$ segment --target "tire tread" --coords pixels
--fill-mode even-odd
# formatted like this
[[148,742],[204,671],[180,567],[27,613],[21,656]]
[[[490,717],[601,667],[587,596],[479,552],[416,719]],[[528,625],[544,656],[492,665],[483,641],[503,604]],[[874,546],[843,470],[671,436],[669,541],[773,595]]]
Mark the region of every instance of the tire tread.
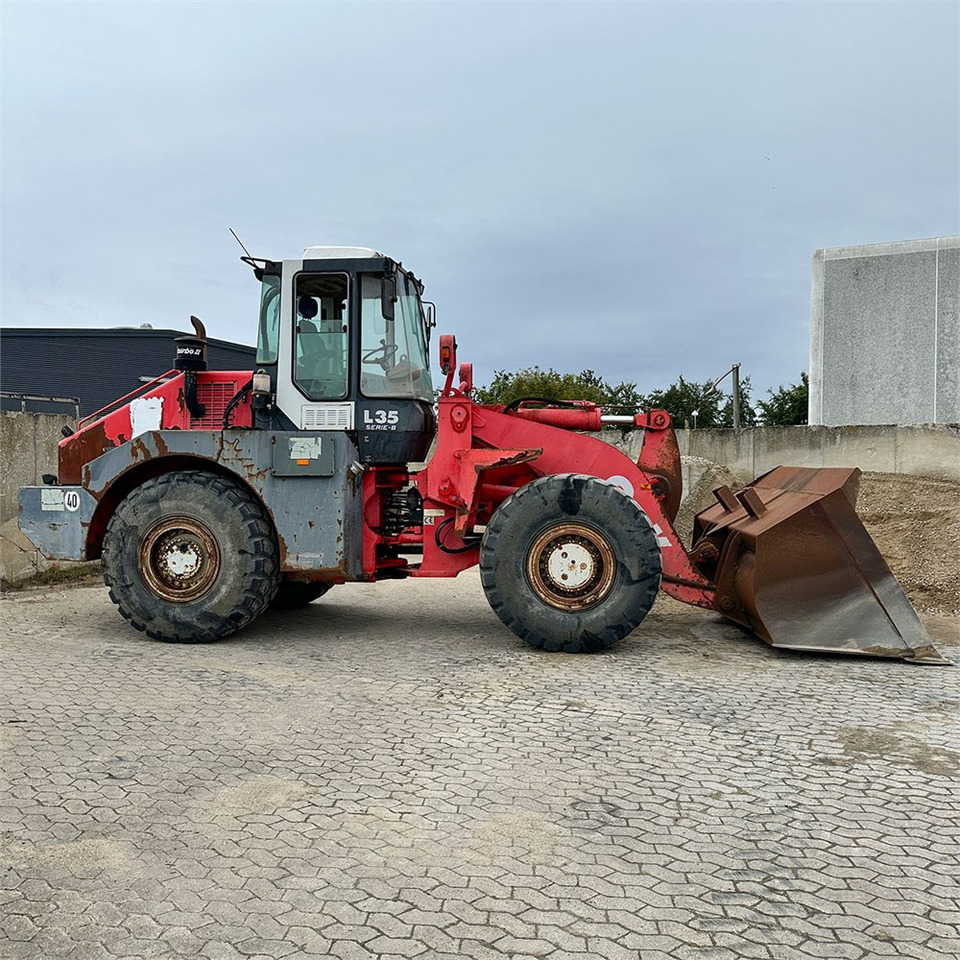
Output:
[[[655,599],[660,580],[661,560],[657,539],[649,520],[636,502],[610,483],[584,474],[561,474],[541,477],[524,486],[501,504],[490,521],[481,547],[480,564],[481,582],[491,607],[506,627],[531,646],[550,652],[592,652],[608,647],[632,631],[643,619]],[[636,595],[636,606],[628,611],[616,614],[608,622],[595,623],[599,618],[589,610],[565,613],[564,629],[552,630],[544,617],[539,617],[538,600],[523,575],[519,584],[514,577],[501,577],[500,564],[510,562],[510,547],[503,545],[523,526],[536,525],[538,513],[545,518],[558,513],[557,495],[563,483],[582,483],[582,489],[587,490],[600,516],[614,519],[629,530],[627,545],[636,552],[635,562],[645,574],[638,580],[630,574],[623,557],[617,556],[619,565],[618,580]]]
[[[147,481],[130,493],[113,514],[106,529],[103,551],[104,578],[110,597],[122,616],[136,629],[157,640],[174,643],[202,643],[215,641],[237,632],[262,613],[276,592],[279,579],[279,553],[273,528],[260,503],[252,494],[227,477],[199,471],[180,470],[167,473]],[[138,573],[124,569],[120,556],[128,531],[123,529],[125,512],[161,502],[180,494],[191,485],[209,491],[234,514],[245,536],[245,542],[253,548],[240,551],[254,558],[253,573],[248,579],[234,609],[224,617],[199,607],[194,628],[189,635],[152,626],[134,612],[128,599]]]

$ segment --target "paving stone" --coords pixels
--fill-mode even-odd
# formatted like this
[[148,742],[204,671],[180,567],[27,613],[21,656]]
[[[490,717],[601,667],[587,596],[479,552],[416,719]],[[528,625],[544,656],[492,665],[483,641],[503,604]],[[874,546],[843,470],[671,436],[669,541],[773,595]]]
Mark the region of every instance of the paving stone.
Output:
[[[0,958],[135,958],[429,957],[685,960],[843,958],[957,960],[960,843],[954,810],[960,781],[882,756],[846,756],[850,729],[898,731],[932,755],[960,751],[960,710],[929,712],[927,704],[960,703],[960,671],[918,671],[893,663],[791,656],[767,649],[695,610],[659,601],[638,632],[601,657],[543,657],[516,642],[487,607],[474,573],[453,581],[344,586],[302,612],[268,614],[230,642],[195,647],[158,645],[128,630],[99,587],[0,598],[0,770]],[[423,610],[444,609],[443,623],[424,620]]]

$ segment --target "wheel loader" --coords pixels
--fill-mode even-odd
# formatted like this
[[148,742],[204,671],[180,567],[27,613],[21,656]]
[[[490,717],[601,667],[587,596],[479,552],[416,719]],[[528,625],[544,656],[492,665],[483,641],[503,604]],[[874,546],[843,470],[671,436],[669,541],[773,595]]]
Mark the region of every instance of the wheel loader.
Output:
[[[484,593],[503,624],[534,648],[574,653],[602,651],[639,626],[660,592],[731,619],[775,647],[944,662],[855,512],[859,469],[778,468],[740,489],[718,488],[715,505],[697,515],[689,550],[672,526],[681,502],[681,465],[676,436],[666,411],[611,413],[590,402],[548,403],[531,396],[502,406],[475,401],[470,363],[457,364],[455,338],[439,337],[440,389],[435,393],[428,357],[435,307],[423,300],[423,284],[398,261],[367,247],[309,247],[299,259],[276,261],[245,257],[261,286],[255,371],[208,371],[204,325],[193,317],[194,334],[176,339],[174,369],[67,429],[59,448],[59,475],[20,491],[20,527],[47,558],[102,561],[105,581],[121,615],[150,637],[169,642],[211,642],[235,633],[272,606],[305,606],[338,584],[422,577],[452,577],[478,564]],[[644,432],[637,462],[595,435],[608,425]]]

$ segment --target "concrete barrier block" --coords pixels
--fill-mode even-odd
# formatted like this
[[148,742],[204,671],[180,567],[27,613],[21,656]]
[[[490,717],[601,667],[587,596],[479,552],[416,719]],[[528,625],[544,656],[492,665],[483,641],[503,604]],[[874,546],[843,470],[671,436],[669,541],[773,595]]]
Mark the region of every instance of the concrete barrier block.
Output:
[[821,465],[827,467],[859,467],[862,471],[881,472],[895,472],[896,427],[846,426],[819,430],[822,448]]
[[896,432],[895,457],[890,472],[932,477],[960,481],[960,424],[947,425],[932,425],[899,427]]
[[754,448],[753,476],[759,476],[779,466],[822,466],[824,434],[823,428],[811,428],[803,426],[792,427],[765,427],[754,429]]
[[0,525],[0,579],[13,584],[21,582],[48,568],[50,564],[18,529],[16,517]]
[[691,431],[688,455],[724,465],[736,473],[754,475],[755,439],[756,431],[751,429],[734,430],[730,429]]
[[66,423],[75,428],[76,424],[70,417],[53,414],[39,414],[4,411],[0,414],[0,461],[3,465],[0,487],[0,524],[16,517],[18,512],[17,492],[21,487],[39,484],[44,473],[56,474],[58,469],[58,444],[62,438],[60,430]]

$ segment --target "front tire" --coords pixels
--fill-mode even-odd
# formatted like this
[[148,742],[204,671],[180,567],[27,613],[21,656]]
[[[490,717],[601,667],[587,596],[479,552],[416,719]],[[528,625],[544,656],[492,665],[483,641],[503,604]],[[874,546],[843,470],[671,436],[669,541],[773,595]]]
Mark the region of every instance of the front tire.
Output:
[[261,614],[276,594],[279,581],[279,553],[275,533],[258,498],[230,478],[194,471],[175,471],[150,480],[131,492],[118,506],[107,527],[103,550],[104,579],[120,612],[136,628],[157,640],[186,643],[214,641],[233,634]]
[[521,488],[499,506],[487,526],[480,553],[481,580],[489,602],[504,624],[528,644],[543,650],[579,653],[601,651],[629,633],[642,621],[656,599],[661,575],[660,549],[650,521],[635,501],[609,482],[584,475],[570,474],[543,477]]

